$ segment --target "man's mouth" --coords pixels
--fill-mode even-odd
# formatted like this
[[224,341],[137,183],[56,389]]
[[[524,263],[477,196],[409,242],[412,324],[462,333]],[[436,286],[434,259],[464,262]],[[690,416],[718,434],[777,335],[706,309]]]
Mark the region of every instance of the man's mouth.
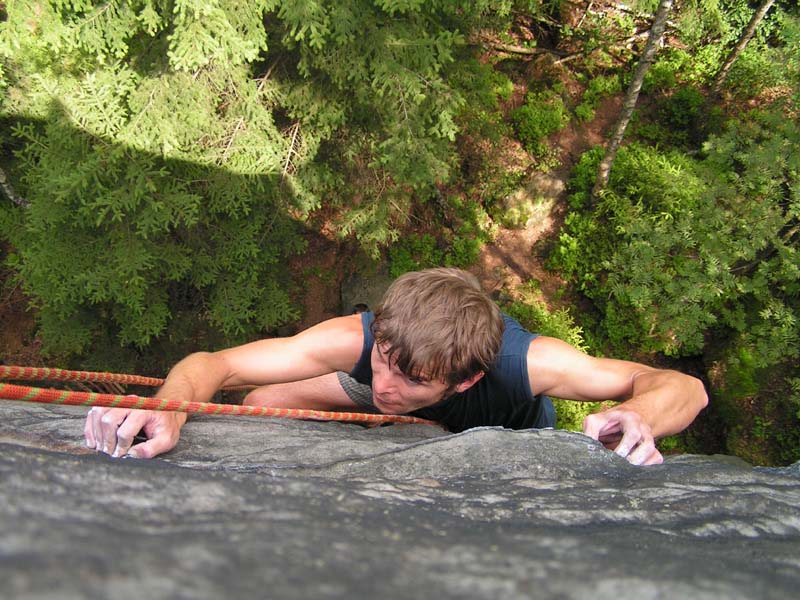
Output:
[[373,398],[373,402],[380,411],[385,414],[401,414],[404,412],[403,408],[400,403],[389,400],[384,399],[374,394]]

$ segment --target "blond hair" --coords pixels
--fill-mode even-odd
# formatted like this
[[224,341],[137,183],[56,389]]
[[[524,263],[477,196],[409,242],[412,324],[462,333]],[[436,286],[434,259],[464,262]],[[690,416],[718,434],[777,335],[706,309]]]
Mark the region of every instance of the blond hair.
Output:
[[504,325],[501,313],[496,305],[482,289],[477,279],[470,273],[455,268],[436,268],[403,274],[390,286],[377,310],[371,328],[375,341],[405,375],[430,380],[438,380],[455,386],[477,373],[487,371],[492,364],[501,344]]

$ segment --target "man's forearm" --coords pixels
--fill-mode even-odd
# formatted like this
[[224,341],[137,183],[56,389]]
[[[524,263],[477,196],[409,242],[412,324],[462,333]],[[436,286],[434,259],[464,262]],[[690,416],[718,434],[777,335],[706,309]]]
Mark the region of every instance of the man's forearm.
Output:
[[690,425],[708,402],[706,391],[701,381],[697,378],[675,371],[665,370],[643,372],[635,377],[633,385],[633,397],[621,405],[639,413],[651,428],[654,437],[658,438],[678,433]]
[[170,371],[164,383],[158,393],[159,397],[167,399],[177,399],[198,402],[208,402],[220,388],[224,386],[229,374],[224,362],[209,353],[196,353],[188,356],[175,365]]

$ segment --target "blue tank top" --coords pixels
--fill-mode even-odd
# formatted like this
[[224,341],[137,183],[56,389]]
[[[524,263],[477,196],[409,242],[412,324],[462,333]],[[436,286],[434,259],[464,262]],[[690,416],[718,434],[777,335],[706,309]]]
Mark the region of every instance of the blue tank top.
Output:
[[[409,414],[438,422],[454,433],[481,426],[500,426],[512,429],[555,427],[555,412],[549,397],[542,395],[534,396],[531,391],[527,367],[527,353],[530,342],[537,336],[524,329],[520,323],[504,314],[504,329],[501,348],[490,370],[475,384],[463,392],[454,394],[431,406],[414,411]],[[370,326],[374,318],[373,312],[364,312],[362,316],[364,342],[361,356],[350,375],[361,383],[372,385],[372,372],[370,358],[374,342]]]

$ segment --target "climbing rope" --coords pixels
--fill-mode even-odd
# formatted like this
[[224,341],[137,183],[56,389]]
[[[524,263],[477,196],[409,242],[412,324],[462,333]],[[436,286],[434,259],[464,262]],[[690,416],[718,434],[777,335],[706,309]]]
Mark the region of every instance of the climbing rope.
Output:
[[102,372],[80,371],[75,371],[56,368],[45,368],[14,366],[0,366],[0,379],[34,381],[47,381],[51,380],[129,384],[149,386],[159,386],[164,383],[164,379],[146,377],[135,375]]
[[[126,385],[137,385],[157,387],[163,385],[165,379],[126,374],[105,372],[79,371],[56,368],[11,366],[0,365],[0,380],[37,381],[49,381],[47,380],[121,384]],[[229,391],[252,389],[257,386],[242,385],[226,387],[222,389]]]
[[[312,410],[308,409],[280,408],[160,399],[140,396],[39,388],[12,384],[0,383],[0,400],[6,400],[91,407],[95,406],[219,415],[260,416],[312,420],[372,423],[437,424],[431,421],[411,416]],[[0,379],[27,380],[48,380],[117,383],[127,383],[157,386],[164,380],[133,375],[12,366],[0,366]]]

